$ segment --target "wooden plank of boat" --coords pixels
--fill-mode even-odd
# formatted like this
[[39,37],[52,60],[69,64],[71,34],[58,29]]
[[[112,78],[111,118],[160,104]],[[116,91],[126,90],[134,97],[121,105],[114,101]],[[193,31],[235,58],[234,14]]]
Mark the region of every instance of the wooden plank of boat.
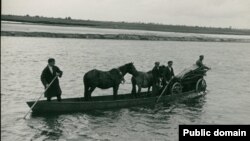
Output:
[[[83,98],[70,98],[64,99],[63,98],[61,102],[56,101],[58,100],[53,100],[49,102],[45,100],[38,101],[37,105],[32,109],[33,113],[41,113],[39,114],[48,113],[63,113],[78,112],[82,112],[94,110],[100,110],[116,108],[120,108],[137,106],[142,105],[150,105],[155,104],[155,103],[158,98],[158,96],[147,96],[146,92],[142,92],[140,97],[138,98],[134,98],[131,94],[127,94],[119,95],[118,96],[117,100],[113,100],[113,96],[112,95],[104,96],[94,96],[91,101],[84,101]],[[160,98],[159,102],[169,102],[173,101],[177,99],[186,98],[193,98],[201,96],[206,94],[200,94],[193,92],[195,91],[189,91],[191,92],[186,92],[181,94],[171,95],[165,95]],[[30,108],[35,101],[28,101],[27,103]]]

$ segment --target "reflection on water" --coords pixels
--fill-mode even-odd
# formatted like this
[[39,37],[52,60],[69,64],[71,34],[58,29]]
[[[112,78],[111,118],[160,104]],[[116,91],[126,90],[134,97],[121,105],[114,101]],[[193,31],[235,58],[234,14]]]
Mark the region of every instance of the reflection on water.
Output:
[[[177,140],[178,128],[178,124],[245,124],[250,122],[249,100],[250,64],[249,56],[250,52],[249,43],[223,43],[201,42],[159,42],[137,41],[97,40],[63,39],[37,38],[9,37],[1,37],[1,86],[1,109],[2,113],[1,124],[1,140],[64,140],[134,140],[139,138],[141,140]],[[82,79],[84,73],[91,69],[96,68],[102,70],[108,70],[112,68],[120,66],[129,62],[133,62],[138,71],[147,71],[152,69],[154,62],[159,60],[162,64],[166,64],[168,60],[173,60],[176,74],[194,63],[200,54],[205,54],[205,63],[212,67],[212,70],[208,72],[206,78],[208,86],[209,92],[205,97],[181,101],[175,101],[170,104],[164,104],[160,103],[153,106],[147,106],[108,110],[109,111],[93,111],[85,113],[76,113],[70,114],[41,116],[31,115],[29,120],[23,120],[22,118],[29,109],[25,102],[29,100],[34,100],[42,93],[43,87],[40,81],[40,73],[46,65],[48,57],[54,57],[58,66],[64,71],[64,76],[60,79],[60,83],[63,93],[62,98],[75,97],[82,97],[84,89]],[[126,83],[120,86],[119,93],[127,93],[131,91],[130,75],[126,75]],[[112,89],[104,90],[96,89],[92,95],[108,95],[112,94]]]

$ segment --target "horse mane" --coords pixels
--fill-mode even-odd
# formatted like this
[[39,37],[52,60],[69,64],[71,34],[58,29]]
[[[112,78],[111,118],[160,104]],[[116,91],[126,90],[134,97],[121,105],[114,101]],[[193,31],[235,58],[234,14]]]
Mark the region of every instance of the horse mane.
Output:
[[133,63],[128,63],[123,65],[118,67],[119,68],[124,67],[129,65],[133,65]]

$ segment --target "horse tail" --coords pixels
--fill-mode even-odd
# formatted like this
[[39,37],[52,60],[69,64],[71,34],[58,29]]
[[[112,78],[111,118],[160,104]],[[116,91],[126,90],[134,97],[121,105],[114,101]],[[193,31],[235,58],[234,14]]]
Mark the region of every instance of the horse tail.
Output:
[[136,81],[135,77],[133,77],[131,78],[132,86],[132,92],[130,93],[135,94],[136,94]]

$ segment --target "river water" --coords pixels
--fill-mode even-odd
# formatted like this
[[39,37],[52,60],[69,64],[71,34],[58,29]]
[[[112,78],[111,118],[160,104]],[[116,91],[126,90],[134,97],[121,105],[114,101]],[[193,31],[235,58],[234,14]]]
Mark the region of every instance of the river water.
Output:
[[154,36],[171,37],[190,37],[211,38],[222,38],[226,39],[230,38],[237,39],[243,39],[250,40],[250,36],[244,35],[235,35],[215,34],[208,34],[190,33],[170,32],[151,31],[141,30],[137,30],[117,29],[112,29],[98,28],[78,26],[67,26],[49,25],[41,24],[23,23],[19,22],[1,21],[2,31],[10,31],[31,32],[40,32],[57,33],[78,34],[115,34],[144,35]]
[[[182,42],[167,42],[108,40],[94,40],[47,38],[15,37],[1,37],[1,140],[10,140],[178,140],[178,124],[250,124],[250,89],[249,85],[250,81],[250,43],[244,43]],[[159,61],[166,66],[167,60],[173,60],[176,74],[185,68],[193,64],[198,58],[199,54],[204,54],[205,58],[204,62],[213,69],[207,73],[206,79],[208,86],[208,94],[201,98],[181,101],[177,101],[171,104],[158,104],[153,107],[144,106],[103,111],[96,111],[85,113],[66,114],[62,115],[30,116],[26,121],[22,118],[29,109],[25,102],[31,100],[37,99],[44,89],[40,81],[40,76],[41,72],[46,65],[48,57],[55,57],[56,63],[64,73],[63,77],[59,80],[63,93],[62,98],[73,97],[82,97],[84,89],[82,78],[87,71],[94,68],[105,70],[117,67],[129,62],[133,62],[138,71],[147,71],[152,69],[154,62]],[[126,83],[120,86],[119,93],[129,93],[131,90],[130,75],[126,75]],[[108,95],[112,94],[112,89],[104,90],[96,89],[92,95]]]

